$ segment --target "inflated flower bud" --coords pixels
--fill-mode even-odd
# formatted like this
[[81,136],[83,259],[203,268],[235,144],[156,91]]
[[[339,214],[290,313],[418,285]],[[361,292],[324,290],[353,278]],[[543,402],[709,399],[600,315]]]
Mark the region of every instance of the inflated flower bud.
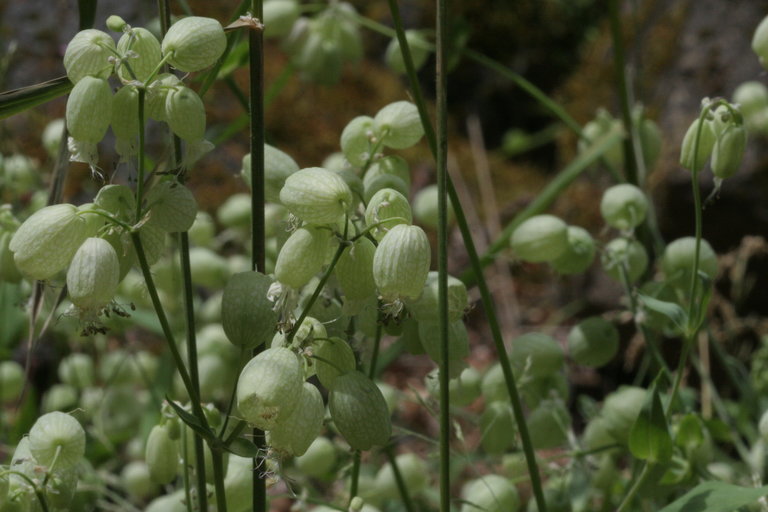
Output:
[[580,322],[570,331],[567,339],[570,356],[578,364],[595,368],[601,367],[611,361],[618,352],[619,344],[619,333],[614,324],[598,316],[588,318]]
[[226,38],[222,26],[218,21],[211,18],[193,16],[181,19],[171,26],[162,41],[162,51],[164,55],[170,54],[168,61],[175,68],[184,72],[194,72],[208,67],[214,64],[223,53],[226,47]]
[[747,81],[738,86],[733,95],[733,102],[739,105],[740,110],[748,119],[753,117],[768,107],[768,89],[763,83],[756,81]]
[[315,224],[329,224],[337,222],[343,216],[353,202],[352,193],[344,180],[337,174],[319,167],[313,167],[301,170],[289,176],[280,192],[280,201],[291,213],[307,222]]
[[360,237],[350,246],[346,247],[338,260],[334,269],[337,279],[347,301],[359,301],[375,295],[376,291],[376,286],[373,275],[373,261],[376,248],[373,243],[367,237]]
[[92,386],[95,381],[95,369],[93,360],[88,354],[80,353],[73,353],[61,360],[58,369],[58,373],[60,380],[64,383],[78,389],[83,389]]
[[382,446],[386,444],[391,434],[391,423],[389,411],[381,392],[374,382],[358,371],[351,371],[336,378],[329,397],[328,405],[331,416],[337,429],[352,448],[359,450],[369,450],[373,445]]
[[36,212],[25,221],[16,232],[10,242],[9,247],[14,254],[14,260],[19,270],[34,279],[43,280],[51,277],[66,267],[80,246],[89,235],[86,219],[79,215],[76,207],[69,204],[59,204],[46,207]]
[[[438,227],[438,203],[439,191],[436,184],[432,184],[426,186],[417,193],[413,201],[413,215],[415,220],[426,227],[436,230]],[[455,220],[455,213],[452,203],[449,198],[447,212],[447,221],[449,225],[453,224]]]
[[611,187],[604,192],[600,206],[600,210],[603,217],[607,224],[617,229],[624,230],[632,229],[642,223],[646,216],[648,208],[648,201],[644,193],[637,186],[630,184],[620,184]]
[[415,299],[420,295],[428,275],[431,257],[431,249],[426,235],[422,229],[416,226],[400,224],[393,227],[382,239],[374,255],[373,268],[373,275],[381,296],[385,302],[391,302],[398,299]]
[[172,74],[165,73],[159,75],[152,82],[147,89],[145,104],[146,113],[149,117],[158,121],[166,121],[167,117],[166,112],[166,102],[168,93],[181,85],[179,78]]
[[187,187],[176,181],[164,181],[154,185],[147,194],[146,198],[153,224],[170,233],[187,231],[194,222],[197,211],[197,203],[192,193]]
[[99,30],[93,29],[87,29],[77,33],[69,43],[65,52],[63,63],[69,78],[75,84],[87,76],[105,79],[109,77],[114,69],[110,58],[114,57],[115,43],[111,36]]
[[327,476],[333,469],[338,459],[335,444],[326,437],[317,437],[312,443],[304,454],[294,459],[294,463],[296,467],[301,473],[311,477],[321,479]]
[[281,283],[297,289],[302,287],[316,274],[320,271],[325,261],[325,256],[331,235],[329,230],[310,226],[298,229],[290,236],[281,249],[275,264],[275,277]]
[[545,262],[552,261],[561,255],[568,247],[567,226],[560,218],[550,215],[537,215],[526,220],[517,227],[511,237],[510,244],[516,256],[524,261],[533,262]]
[[169,428],[164,425],[155,425],[152,429],[147,439],[145,453],[145,458],[151,476],[153,481],[158,484],[163,485],[170,483],[174,480],[177,474],[179,466],[179,452],[178,445],[170,436]]
[[354,353],[348,343],[342,339],[337,337],[333,337],[319,341],[314,349],[314,355],[318,357],[315,364],[316,372],[319,381],[325,388],[329,390],[333,389],[336,377],[356,369],[356,359]]
[[512,409],[509,403],[505,401],[494,401],[487,404],[480,417],[481,445],[485,452],[492,455],[501,455],[514,446],[516,442],[516,438],[515,434],[517,429]]
[[[279,193],[288,177],[299,170],[299,167],[293,158],[286,153],[270,145],[266,144],[264,146],[264,189],[265,199],[267,202],[280,203]],[[242,166],[241,175],[250,189],[251,187],[251,158],[250,154],[246,154],[242,160]]]
[[112,300],[116,292],[120,273],[120,267],[117,255],[111,244],[102,238],[87,238],[74,255],[67,273],[67,284],[70,300],[81,309],[91,311],[100,309]]
[[97,143],[102,140],[110,124],[112,112],[112,93],[108,82],[104,79],[87,76],[78,82],[71,91],[66,107],[66,121],[69,132],[74,139],[88,143]]
[[404,149],[413,146],[420,140],[424,133],[417,107],[412,103],[405,101],[399,101],[383,107],[374,118],[375,131],[382,135],[382,142],[385,146],[397,149]]
[[202,101],[196,92],[186,87],[178,86],[168,92],[165,104],[165,119],[173,132],[186,141],[194,142],[203,139],[205,132],[206,120],[205,109]]
[[[684,237],[673,241],[666,247],[662,258],[661,265],[668,283],[687,291],[690,287],[696,250],[696,239],[692,237]],[[717,274],[718,268],[717,255],[707,241],[703,239],[700,241],[698,273],[703,273],[712,281]]]
[[363,167],[371,156],[371,151],[374,145],[371,140],[374,136],[374,119],[368,116],[358,116],[353,119],[347,124],[342,132],[340,140],[341,151],[352,166]]
[[694,145],[701,121],[698,117],[689,127],[684,137],[681,148],[680,165],[689,170],[693,170],[695,165],[697,170],[701,170],[712,152],[715,142],[715,135],[710,121],[704,120],[699,137],[698,154],[694,157]]
[[715,142],[712,154],[711,166],[713,174],[720,179],[725,179],[733,175],[738,169],[741,164],[746,146],[747,136],[746,131],[743,124],[733,123],[720,134]]
[[296,399],[303,386],[303,372],[298,356],[288,348],[277,347],[265,350],[249,361],[240,374],[237,387],[237,406],[243,418],[251,424],[264,430],[272,430],[280,420],[289,416],[298,404]]
[[36,461],[45,466],[51,466],[55,459],[56,469],[65,469],[73,467],[83,458],[85,450],[85,432],[79,422],[70,415],[60,412],[51,412],[39,417],[29,432],[29,448]]
[[[424,64],[431,53],[429,44],[420,31],[416,30],[406,30],[405,35],[411,54],[412,59],[415,70],[419,70]],[[405,64],[398,38],[393,38],[387,47],[385,55],[385,62],[395,73],[406,74],[406,69]]]
[[162,59],[160,43],[151,32],[144,28],[133,28],[122,35],[117,44],[117,50],[130,67],[131,73],[124,63],[117,68],[117,75],[125,82],[136,80],[144,82],[156,68]]
[[137,141],[140,127],[139,123],[138,100],[139,93],[135,87],[129,86],[125,86],[120,88],[114,96],[112,102],[111,122],[112,130],[116,139],[116,150],[124,160],[128,157],[136,154]]
[[299,4],[296,0],[266,0],[263,5],[264,29],[264,38],[276,38],[288,36],[294,24],[299,17],[301,12]]
[[368,204],[378,192],[385,189],[390,189],[396,191],[403,196],[407,197],[409,193],[407,184],[400,178],[392,174],[380,174],[369,180],[364,186],[363,195],[364,202]]
[[574,274],[581,273],[587,270],[592,263],[594,259],[596,248],[594,240],[587,230],[577,226],[568,226],[567,237],[568,235],[568,245],[564,251],[555,259],[550,262],[553,268],[560,274]]
[[464,501],[460,512],[492,511],[496,512],[520,510],[520,500],[518,492],[514,484],[508,479],[498,475],[490,474],[471,481],[464,486],[461,494]]
[[0,281],[3,281],[11,283],[19,283],[23,277],[16,265],[13,253],[9,248],[10,242],[13,236],[13,232],[0,231]]
[[24,372],[24,368],[17,362],[10,359],[5,361],[0,361],[0,403],[6,403],[18,398],[23,388],[25,379]]
[[64,131],[65,123],[63,118],[59,118],[53,120],[48,123],[43,131],[41,138],[44,148],[50,157],[55,158],[58,154],[61,143],[63,131]]
[[111,15],[106,19],[105,25],[111,30],[118,33],[123,33],[126,28],[128,24],[124,20],[123,18],[117,15]]
[[377,192],[369,201],[365,213],[365,217],[366,225],[370,227],[376,225],[370,232],[373,237],[377,240],[381,240],[390,229],[399,224],[412,224],[412,218],[411,208],[407,198],[400,193],[390,188],[385,188]]
[[278,315],[272,308],[272,304],[267,297],[268,291],[273,282],[272,278],[256,271],[237,273],[231,277],[224,290],[221,305],[222,326],[227,337],[234,345],[250,349],[260,345],[266,341],[272,338],[278,321]]
[[759,24],[756,29],[751,42],[752,49],[758,57],[760,62],[764,67],[768,68],[768,15]]
[[633,239],[617,238],[608,243],[605,247],[602,256],[602,264],[604,269],[608,275],[619,282],[623,281],[622,274],[622,267],[626,270],[628,279],[630,283],[635,282],[644,272],[648,264],[648,256],[643,246],[637,241]]
[[403,195],[407,196],[411,185],[411,179],[409,166],[405,159],[396,155],[390,155],[374,160],[368,168],[363,178],[363,184],[366,189],[370,187],[371,182],[379,176],[384,175],[392,175],[398,177],[405,185],[406,191]]
[[[408,302],[408,308],[414,318],[420,322],[435,322],[439,321],[438,309],[438,272],[432,271],[429,273],[422,292],[418,299]],[[448,317],[451,322],[461,319],[468,307],[468,293],[466,287],[462,281],[450,275],[448,277],[448,288],[447,292],[448,300]]]
[[[461,320],[450,321],[448,328],[448,342],[449,378],[454,378],[459,376],[466,366],[462,360],[469,354],[469,341],[465,323]],[[439,331],[439,321],[429,322],[418,321],[418,336],[425,351],[434,362],[439,362],[441,359],[441,351]]]
[[268,441],[271,446],[281,457],[290,456],[299,456],[305,453],[311,444],[321,431],[325,414],[325,408],[321,394],[316,386],[305,381],[298,395],[291,399],[297,403],[291,414],[282,418],[268,434]]

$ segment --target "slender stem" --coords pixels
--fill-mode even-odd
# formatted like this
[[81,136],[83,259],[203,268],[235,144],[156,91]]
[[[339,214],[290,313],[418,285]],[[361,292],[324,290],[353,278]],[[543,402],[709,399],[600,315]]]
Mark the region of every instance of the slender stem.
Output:
[[440,496],[441,510],[446,512],[450,511],[450,438],[451,434],[450,421],[449,358],[447,293],[447,235],[448,231],[447,220],[447,196],[446,192],[448,139],[447,126],[447,97],[448,49],[449,41],[447,0],[438,0],[436,16],[437,34],[436,69],[437,120],[437,159],[438,213],[438,227],[437,231],[438,245],[438,331],[440,347],[439,382],[440,424]]
[[146,90],[142,87],[138,87],[138,121],[139,125],[138,142],[137,174],[136,195],[136,207],[135,222],[137,223],[141,220],[142,208],[145,167],[144,157],[145,149],[145,128],[144,109]]
[[[251,178],[251,215],[252,269],[264,272],[266,256],[264,174],[264,144],[265,140],[264,121],[264,75],[263,30],[249,30],[249,99]],[[263,458],[259,456],[253,459],[253,482],[252,511],[257,512],[267,512],[266,483],[263,473],[259,469],[263,462]],[[254,443],[261,454],[266,446],[265,433],[260,429],[254,428],[252,432]],[[263,21],[263,0],[251,0],[251,15]],[[254,356],[264,349],[263,343],[252,351]]]
[[183,473],[183,480],[187,511],[190,512],[193,510],[192,503],[192,499],[189,474],[189,457],[186,439],[187,433],[187,429],[185,425],[181,430]]
[[[483,275],[479,257],[465,216],[459,199],[450,177],[446,176],[447,192],[455,213],[457,224],[461,232],[473,271],[478,279],[478,286],[499,360],[501,365],[520,435],[529,470],[533,492],[540,512],[546,512],[547,509],[535,454],[523,412],[522,405],[497,318],[492,297]],[[434,156],[437,157],[437,141],[432,127],[413,63],[396,0],[388,0],[392,17],[397,31],[397,35],[406,68],[413,97],[418,109],[428,142]]]
[[[196,396],[200,396],[200,391],[195,326],[191,272],[189,249],[189,240],[187,232],[179,233],[180,250],[179,254],[182,272],[182,279],[184,286],[184,302],[187,333],[186,332],[187,362],[189,368],[191,384],[195,392]],[[196,478],[201,510],[207,510],[207,499],[204,444],[203,439],[199,434],[194,433],[194,446],[196,469]]]
[[[221,449],[213,449],[211,446],[211,454],[214,476],[214,482],[216,499],[217,511],[227,512],[226,493],[224,483],[224,478],[225,470],[223,462],[223,453]],[[201,510],[204,511],[208,509],[201,506]]]
[[361,462],[361,454],[360,450],[354,450],[353,457],[353,463],[350,486],[350,492],[349,501],[351,502],[352,499],[357,496],[358,491],[359,479],[360,468]]
[[416,508],[415,508],[400,470],[395,457],[392,451],[392,447],[388,446],[384,451],[392,468],[393,473],[395,480],[401,499],[406,510],[406,512],[415,512]]
[[369,365],[368,372],[368,376],[371,380],[375,379],[378,360],[380,349],[380,344],[382,332],[381,314],[379,311],[379,322],[377,322],[375,337],[372,354]]
[[609,12],[611,33],[613,44],[614,69],[616,82],[620,95],[620,102],[623,122],[627,135],[624,140],[624,163],[627,181],[633,185],[638,185],[638,173],[634,142],[636,136],[631,114],[629,87],[627,80],[623,38],[619,8],[619,0],[609,0]]
[[624,497],[616,512],[624,512],[630,504],[650,474],[651,464],[647,462],[645,462],[641,473],[635,481],[632,486]]

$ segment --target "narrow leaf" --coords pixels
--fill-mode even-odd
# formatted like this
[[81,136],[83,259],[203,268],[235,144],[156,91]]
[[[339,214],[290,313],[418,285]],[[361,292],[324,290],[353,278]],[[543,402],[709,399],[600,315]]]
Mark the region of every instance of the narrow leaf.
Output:
[[224,449],[233,454],[247,458],[256,458],[259,454],[259,448],[254,443],[243,438],[236,438],[227,445],[223,445]]
[[166,397],[167,402],[171,405],[182,421],[206,440],[214,439],[214,435],[207,426],[203,425],[197,417],[187,411],[169,398]]
[[659,512],[731,512],[743,506],[753,503],[763,496],[768,495],[768,486],[754,488],[742,487],[718,481],[708,481],[700,484],[680,498],[664,508]]
[[635,457],[652,462],[667,462],[672,455],[673,445],[664,411],[656,386],[653,386],[649,391],[650,395],[632,428],[629,438],[629,449]]
[[0,120],[15,114],[29,109],[52,100],[69,92],[73,86],[72,82],[65,76],[45,82],[1,93],[0,94]]
[[688,326],[687,327],[688,316],[684,309],[679,305],[673,302],[663,301],[644,294],[638,294],[638,298],[645,308],[658,313],[670,319],[681,332],[685,332]]

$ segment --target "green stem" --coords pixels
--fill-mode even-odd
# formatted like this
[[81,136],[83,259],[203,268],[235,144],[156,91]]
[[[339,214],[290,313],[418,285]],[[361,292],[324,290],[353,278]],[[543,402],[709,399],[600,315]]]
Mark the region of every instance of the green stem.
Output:
[[145,151],[145,126],[144,109],[146,90],[142,87],[138,87],[138,122],[139,126],[138,143],[137,173],[135,219],[136,224],[141,220],[145,169],[144,155]]
[[377,323],[373,348],[368,370],[368,377],[372,380],[374,380],[376,376],[380,349],[380,344],[382,333],[381,313],[379,309],[379,320]]
[[636,134],[632,120],[631,111],[629,87],[626,76],[623,36],[619,11],[619,0],[609,0],[609,9],[610,26],[613,45],[614,68],[616,84],[620,94],[621,111],[623,122],[627,135],[624,139],[624,159],[627,181],[633,185],[638,185],[638,173],[634,142],[636,138]]
[[391,446],[388,446],[384,451],[392,468],[393,473],[398,490],[403,504],[405,508],[406,512],[415,512],[416,508],[415,508],[397,463],[396,458],[392,452]]
[[[224,478],[225,470],[223,462],[223,453],[220,448],[214,449],[211,445],[211,455],[213,468],[215,492],[216,497],[217,511],[227,512],[227,508],[226,495],[224,483]],[[204,511],[208,509],[201,506],[201,510]]]
[[449,356],[447,292],[447,236],[448,232],[447,217],[447,150],[448,146],[447,107],[447,94],[448,52],[449,40],[447,0],[438,0],[436,18],[437,34],[436,69],[437,124],[437,159],[438,212],[437,247],[438,273],[438,331],[440,347],[439,382],[440,424],[440,496],[441,510],[446,512],[450,511],[450,440],[451,432],[450,423]]
[[638,478],[634,481],[632,486],[624,497],[616,512],[624,512],[631,503],[643,484],[650,475],[651,463],[645,462],[641,473]]
[[[195,326],[192,283],[189,250],[189,240],[187,232],[183,232],[178,234],[180,249],[179,253],[184,287],[184,302],[187,333],[187,362],[190,374],[190,380],[196,396],[200,396],[200,391],[196,339]],[[201,510],[207,510],[207,494],[205,468],[205,459],[203,438],[195,432],[194,439],[194,447],[196,466],[196,478]],[[217,475],[213,475],[218,482]]]
[[[478,285],[494,343],[502,369],[520,434],[530,474],[532,487],[539,512],[546,512],[547,509],[535,454],[523,412],[522,405],[495,311],[493,300],[483,275],[479,257],[471,235],[470,229],[454,186],[450,176],[446,176],[447,192],[455,213],[457,224],[461,232],[473,271],[478,279]],[[436,158],[438,153],[436,136],[432,126],[416,73],[396,0],[388,0],[390,9],[407,72],[412,94],[420,116],[431,151]]]
[[[265,205],[264,184],[265,180],[264,157],[265,134],[264,127],[264,57],[263,30],[249,30],[249,103],[251,178],[251,215],[252,269],[264,272],[266,255],[265,214]],[[253,487],[252,504],[252,512],[267,512],[266,482],[260,469],[264,458],[258,456],[253,459],[253,472],[252,483]],[[259,453],[263,453],[266,446],[265,433],[260,429],[254,428],[252,432],[254,443]],[[251,15],[263,21],[263,0],[251,0]],[[264,349],[264,343],[254,349],[252,353],[254,357]]]
[[361,462],[361,454],[360,450],[354,450],[353,457],[353,463],[350,486],[350,492],[349,501],[351,502],[352,499],[357,496],[358,491],[359,479],[360,468]]

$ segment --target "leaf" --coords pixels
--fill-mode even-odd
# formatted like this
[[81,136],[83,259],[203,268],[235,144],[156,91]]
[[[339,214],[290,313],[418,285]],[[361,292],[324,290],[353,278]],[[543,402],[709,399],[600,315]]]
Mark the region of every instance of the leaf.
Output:
[[675,443],[682,448],[686,450],[691,450],[696,448],[705,442],[705,427],[702,420],[695,414],[689,413],[684,416],[680,421],[677,428]]
[[65,76],[63,76],[46,82],[13,90],[0,93],[0,120],[15,114],[29,109],[52,100],[69,92],[73,86],[72,82]]
[[645,308],[658,313],[670,319],[681,332],[686,332],[688,325],[688,316],[681,306],[673,302],[663,301],[644,294],[638,294],[638,298]]
[[700,484],[680,498],[664,508],[659,512],[732,512],[740,507],[753,503],[763,496],[768,495],[768,486],[754,488],[742,487],[718,481],[709,481]]
[[250,458],[256,458],[259,454],[259,448],[252,442],[244,438],[238,437],[233,440],[227,445],[223,445],[224,449],[233,454],[243,457]]
[[206,440],[210,440],[215,438],[215,436],[207,426],[201,423],[199,419],[166,396],[166,400],[171,406],[183,422],[200,435]]
[[650,395],[632,428],[629,438],[629,449],[636,458],[646,460],[650,462],[667,462],[672,455],[673,443],[669,431],[667,421],[657,389],[655,385],[648,391]]

